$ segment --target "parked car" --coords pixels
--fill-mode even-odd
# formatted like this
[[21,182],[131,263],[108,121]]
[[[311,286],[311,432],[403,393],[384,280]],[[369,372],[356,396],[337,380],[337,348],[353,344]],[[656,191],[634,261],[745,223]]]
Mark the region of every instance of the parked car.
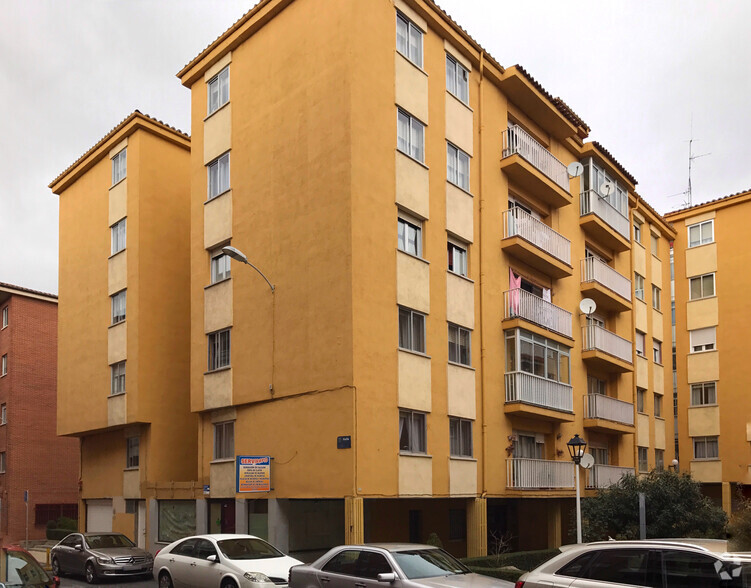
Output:
[[21,587],[38,588],[59,588],[59,577],[51,578],[47,573],[30,553],[18,546],[9,546],[0,548],[0,556],[3,560],[0,564],[0,586],[11,588]]
[[139,548],[122,533],[72,533],[68,535],[52,548],[50,554],[52,570],[55,575],[73,574],[84,575],[88,583],[95,583],[98,579],[116,577],[151,576],[153,565],[153,556],[148,552]]
[[226,588],[287,588],[290,567],[303,563],[286,555],[264,540],[251,535],[233,534],[215,534],[188,537],[172,543],[158,552],[154,562],[153,574],[160,588],[191,586]]
[[751,586],[751,556],[747,554],[718,553],[692,542],[676,540],[646,540],[642,541],[609,541],[561,547],[562,553],[522,576],[516,584],[516,588],[564,587],[568,588],[629,587],[637,586],[659,588],[745,588]]
[[513,588],[513,583],[471,572],[467,567],[442,549],[426,545],[402,544],[387,544],[344,545],[332,549],[310,565],[297,566],[291,569],[289,588]]

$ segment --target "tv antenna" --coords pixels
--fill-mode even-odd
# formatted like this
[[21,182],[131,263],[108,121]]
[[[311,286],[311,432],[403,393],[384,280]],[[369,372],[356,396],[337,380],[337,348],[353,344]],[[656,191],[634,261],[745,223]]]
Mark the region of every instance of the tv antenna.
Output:
[[682,207],[690,207],[693,205],[692,196],[692,174],[693,160],[710,155],[712,153],[707,153],[696,155],[693,154],[693,144],[694,140],[693,135],[693,115],[691,118],[691,137],[688,142],[689,144],[688,171],[688,184],[687,189],[681,192],[668,196],[669,199],[678,196],[683,196],[686,198],[682,204]]

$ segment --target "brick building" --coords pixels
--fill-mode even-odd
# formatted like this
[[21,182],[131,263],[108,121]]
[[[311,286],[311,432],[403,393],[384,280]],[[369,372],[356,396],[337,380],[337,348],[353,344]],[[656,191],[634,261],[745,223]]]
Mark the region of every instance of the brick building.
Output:
[[78,439],[58,437],[56,433],[57,296],[0,283],[0,538],[4,544],[23,540],[26,536],[26,507],[24,501],[24,490],[29,492],[28,539],[44,538],[46,521],[64,515],[76,517],[77,510],[79,469]]

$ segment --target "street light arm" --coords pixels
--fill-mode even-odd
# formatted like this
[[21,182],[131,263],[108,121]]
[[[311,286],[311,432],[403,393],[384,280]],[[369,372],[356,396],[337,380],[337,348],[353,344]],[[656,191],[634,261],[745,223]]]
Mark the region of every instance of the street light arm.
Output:
[[275,285],[271,284],[267,277],[254,265],[250,262],[246,260],[243,262],[248,265],[254,269],[266,282],[269,286],[271,290],[272,293],[276,292],[275,291]]
[[248,260],[246,255],[234,247],[230,246],[222,247],[222,252],[226,255],[235,260],[248,265],[254,269],[264,279],[271,289],[272,293],[275,291],[275,287],[270,282],[260,269],[259,269]]

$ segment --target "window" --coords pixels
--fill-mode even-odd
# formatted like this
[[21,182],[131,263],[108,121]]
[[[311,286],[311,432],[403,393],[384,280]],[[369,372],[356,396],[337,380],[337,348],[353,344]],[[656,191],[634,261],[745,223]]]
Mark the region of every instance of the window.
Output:
[[469,155],[464,152],[450,143],[447,143],[447,180],[453,184],[468,192],[470,188],[469,175],[470,171],[469,164]]
[[422,257],[422,223],[415,219],[408,219],[401,216],[398,219],[398,249],[417,257]]
[[606,388],[607,381],[591,376],[587,376],[587,394],[594,394],[607,395]]
[[[578,584],[592,586],[618,585],[625,586],[629,585],[648,586],[662,586],[658,559],[656,564],[652,564],[652,568],[657,568],[654,573],[649,570],[648,561],[651,553],[646,549],[625,549],[610,549],[600,550],[598,555],[587,568],[580,571],[579,575],[595,581],[574,582]],[[648,575],[652,576],[656,574],[660,578],[659,584],[649,581]]]
[[229,101],[229,65],[223,69],[215,76],[208,81],[207,86],[207,96],[208,100],[207,115],[211,114]]
[[708,328],[697,329],[689,331],[690,337],[690,344],[691,352],[694,353],[714,350],[716,345],[716,327],[706,327]]
[[715,277],[714,273],[712,273],[694,277],[689,279],[690,295],[690,300],[700,299],[710,297],[715,295]]
[[648,472],[648,449],[645,447],[638,447],[638,472]]
[[397,134],[397,146],[398,150],[418,161],[424,164],[424,126],[422,123],[402,109],[398,109]]
[[447,91],[466,104],[468,104],[469,94],[468,83],[469,71],[453,57],[447,54],[446,57],[446,83]]
[[691,406],[712,405],[717,404],[716,387],[716,382],[705,382],[701,383],[696,383],[691,385]]
[[635,331],[635,351],[637,355],[644,357],[645,355],[645,334],[639,331]]
[[466,277],[468,276],[467,251],[466,247],[461,246],[451,241],[447,241],[448,257],[448,270],[453,273]]
[[6,471],[6,452],[0,452],[0,473],[5,473]]
[[651,243],[651,252],[655,257],[659,257],[659,236],[654,233],[650,233]]
[[421,353],[425,353],[425,315],[421,313],[405,308],[399,307],[399,348]]
[[211,371],[230,366],[230,329],[226,329],[208,334],[208,371]]
[[654,416],[661,418],[662,416],[662,402],[663,398],[662,395],[654,393]]
[[[77,520],[78,516],[78,509],[77,504],[67,504],[63,503],[51,504],[45,504],[37,503],[34,508],[35,512],[34,523],[38,526],[42,526],[46,525],[48,521],[56,521],[61,517],[72,518]],[[65,539],[61,544],[72,547],[77,543],[81,543],[81,536],[74,534]]]
[[506,373],[519,372],[530,374],[556,382],[568,385],[570,381],[570,349],[553,341],[521,329],[506,331]]
[[718,436],[709,436],[705,437],[693,437],[694,459],[700,460],[703,459],[716,459],[719,457],[718,440]]
[[[196,500],[158,500],[159,519],[158,524],[158,542],[169,543],[196,533]],[[195,542],[195,539],[190,539],[180,545],[190,542]]]
[[0,425],[4,425],[7,424],[7,407],[6,403],[2,403],[0,406]]
[[126,223],[127,219],[124,218],[111,226],[111,254],[113,255],[125,249],[126,247]]
[[231,258],[219,250],[212,253],[210,264],[211,284],[213,284],[229,278],[231,275]]
[[644,301],[645,297],[644,288],[644,277],[637,273],[635,273],[634,285],[635,289],[635,297],[640,300]]
[[230,157],[229,152],[212,161],[207,165],[208,173],[208,201],[222,194],[230,189]]
[[664,449],[655,449],[655,469],[659,471],[664,470]]
[[2,328],[6,328],[8,326],[9,322],[9,308],[10,307],[6,306],[2,309]]
[[415,453],[426,453],[426,414],[404,409],[399,411],[399,445],[400,451]]
[[416,25],[399,12],[397,12],[396,24],[397,28],[396,34],[397,40],[397,51],[421,69],[423,64],[423,33]]
[[653,361],[658,364],[662,364],[662,343],[654,338],[653,340]]
[[8,355],[4,354],[0,360],[0,376],[4,376],[7,375],[8,371]]
[[214,460],[225,459],[234,459],[235,455],[234,444],[234,421],[214,423]]
[[652,304],[654,309],[660,311],[661,309],[661,289],[654,285],[652,285]]
[[126,393],[126,361],[122,361],[111,365],[111,395]]
[[516,439],[513,450],[513,457],[517,458],[540,459],[544,459],[545,455],[545,436],[541,433],[526,432],[514,431],[514,435]]
[[111,323],[114,324],[124,321],[126,318],[126,290],[123,290],[111,296],[111,311],[112,309]]
[[449,509],[449,541],[462,541],[466,540],[466,532],[467,528],[466,511],[465,509]]
[[112,184],[113,186],[126,177],[126,149],[123,149],[112,158]]
[[713,242],[714,241],[713,230],[713,220],[710,220],[688,226],[688,234],[689,248]]
[[637,388],[636,396],[637,412],[641,413],[645,412],[646,389],[641,388]]
[[472,431],[472,421],[454,417],[450,417],[449,421],[450,429],[450,455],[454,457],[473,457]]
[[453,324],[449,324],[448,327],[449,362],[470,366],[471,364],[471,331]]
[[633,224],[634,236],[634,241],[638,243],[642,243],[642,225],[643,223],[639,220],[635,219]]
[[129,437],[126,441],[127,446],[126,449],[126,468],[139,468],[140,437]]
[[[625,218],[623,219],[627,224],[628,208],[628,199],[627,192],[621,184],[602,167],[591,158],[588,158],[582,161],[584,168],[584,172],[582,176],[582,194],[586,194],[591,191],[613,207]],[[607,182],[616,188],[608,193],[601,193],[601,187]]]

